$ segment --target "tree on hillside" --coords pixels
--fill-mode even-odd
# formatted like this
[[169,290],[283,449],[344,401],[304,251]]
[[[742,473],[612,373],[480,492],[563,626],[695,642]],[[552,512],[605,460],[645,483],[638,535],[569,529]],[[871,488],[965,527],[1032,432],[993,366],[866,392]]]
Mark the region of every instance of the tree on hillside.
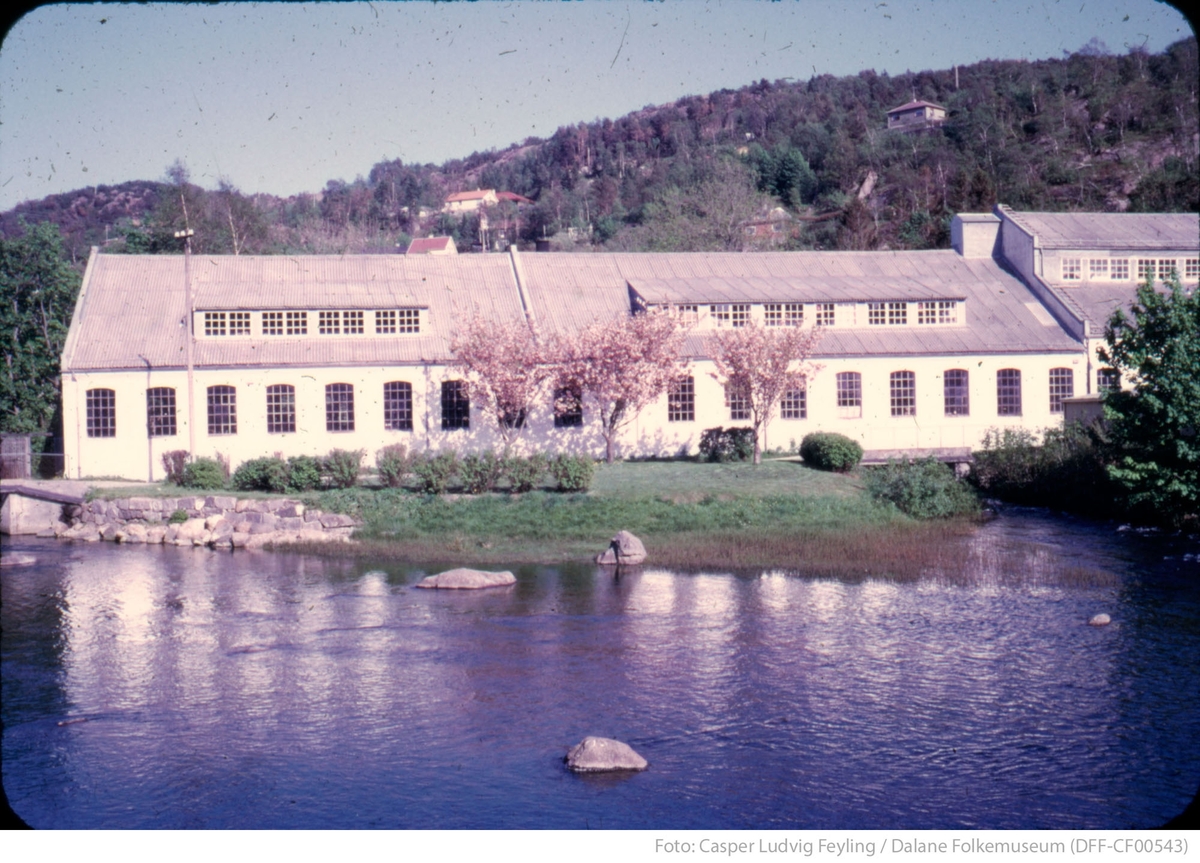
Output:
[[1177,524],[1200,516],[1200,290],[1184,291],[1176,274],[1172,274],[1163,293],[1154,290],[1151,280],[1139,287],[1130,320],[1120,309],[1113,315],[1106,329],[1107,346],[1099,355],[1134,383],[1133,390],[1108,392],[1105,401],[1115,459],[1108,469],[1111,477],[1126,490],[1129,504],[1136,511]]
[[760,441],[771,415],[783,396],[790,390],[804,390],[818,368],[809,362],[822,333],[819,329],[794,326],[767,327],[750,320],[745,326],[717,330],[711,338],[714,348],[712,356],[717,371],[714,377],[726,386],[726,392],[742,399],[749,409],[754,436],[753,463],[761,463]]
[[547,362],[547,355],[530,326],[523,321],[505,321],[492,318],[477,311],[460,329],[450,346],[455,359],[453,368],[463,375],[468,385],[471,402],[492,419],[506,446],[511,445],[521,434],[529,407],[539,399],[553,373]]
[[79,273],[68,264],[57,227],[47,222],[26,229],[24,235],[15,239],[0,239],[0,337],[3,343],[3,367],[0,371],[0,430],[20,433],[47,432],[60,402],[60,360],[80,283]]
[[663,395],[684,372],[681,350],[686,332],[677,314],[661,309],[653,309],[642,313],[595,322],[570,339],[558,339],[554,352],[556,371],[555,388],[558,393],[579,394],[585,411],[591,408],[598,413],[606,446],[605,460],[611,464],[615,460],[617,436],[638,413]]

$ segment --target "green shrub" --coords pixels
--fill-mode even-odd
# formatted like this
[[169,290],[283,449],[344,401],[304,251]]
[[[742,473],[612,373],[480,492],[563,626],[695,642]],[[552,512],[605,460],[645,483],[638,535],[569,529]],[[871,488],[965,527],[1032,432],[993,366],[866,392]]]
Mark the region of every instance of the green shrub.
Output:
[[991,429],[985,434],[982,450],[976,452],[969,480],[984,493],[1013,503],[1050,507],[1105,517],[1117,515],[1119,492],[1106,471],[1106,446],[1100,431],[1074,423],[1062,428],[1045,429],[1040,446],[1034,434],[1024,430]]
[[453,449],[434,455],[427,453],[413,459],[411,470],[419,478],[421,491],[427,494],[441,494],[445,492],[450,480],[455,474],[460,466],[457,454]]
[[747,427],[734,427],[726,428],[716,427],[703,431],[699,444],[700,453],[708,462],[748,461],[753,458],[754,442],[754,429]]
[[548,466],[549,472],[556,482],[557,491],[568,492],[580,492],[588,490],[595,473],[595,463],[588,455],[567,455],[563,454],[550,459]]
[[176,509],[171,514],[167,521],[168,524],[179,524],[187,521],[189,517],[187,511],[183,509]]
[[547,470],[547,460],[545,455],[540,453],[526,457],[512,456],[504,459],[504,473],[510,482],[511,491],[518,493],[528,492],[535,488]]
[[292,457],[287,460],[287,474],[286,491],[290,493],[297,493],[315,490],[321,486],[321,474],[320,463],[315,457],[302,455]]
[[162,462],[168,481],[177,485],[182,485],[184,473],[189,457],[188,450],[175,450],[162,453]]
[[202,457],[188,462],[184,467],[179,485],[188,488],[207,490],[216,490],[224,488],[226,481],[225,471],[221,463],[213,459]]
[[260,491],[281,493],[286,490],[289,478],[287,464],[280,457],[263,457],[243,462],[233,474],[232,484],[235,489],[242,491]]
[[891,502],[907,515],[919,519],[943,518],[978,512],[978,501],[972,489],[956,478],[952,468],[932,457],[911,463],[890,460],[886,466],[866,469],[864,475],[866,487],[873,497]]
[[801,443],[800,453],[805,463],[812,467],[824,470],[843,472],[853,470],[861,459],[863,454],[862,447],[855,441],[841,434],[818,432],[806,435]]
[[471,454],[462,458],[459,468],[459,474],[463,484],[464,490],[471,494],[479,494],[492,491],[503,474],[505,462],[490,449],[480,454]]
[[324,467],[329,476],[330,484],[335,488],[352,488],[357,484],[361,471],[361,464],[365,454],[365,450],[348,451],[334,448],[323,460]]
[[380,478],[385,486],[395,488],[400,487],[404,477],[410,470],[411,459],[404,444],[389,444],[376,452],[376,463]]

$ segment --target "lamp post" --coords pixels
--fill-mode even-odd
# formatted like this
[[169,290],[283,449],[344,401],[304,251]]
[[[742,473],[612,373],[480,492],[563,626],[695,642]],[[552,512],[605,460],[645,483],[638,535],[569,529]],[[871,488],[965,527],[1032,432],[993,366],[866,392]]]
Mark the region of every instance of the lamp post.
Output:
[[189,448],[189,456],[195,457],[195,414],[194,391],[194,299],[190,277],[191,238],[195,234],[191,228],[174,232],[175,239],[184,239],[184,268],[185,290],[187,301],[187,373]]

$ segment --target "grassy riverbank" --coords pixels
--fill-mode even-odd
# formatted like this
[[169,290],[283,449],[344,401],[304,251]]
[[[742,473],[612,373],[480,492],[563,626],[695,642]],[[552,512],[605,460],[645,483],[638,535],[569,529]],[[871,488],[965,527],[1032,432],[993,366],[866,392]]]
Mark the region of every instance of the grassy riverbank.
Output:
[[775,461],[760,465],[677,462],[638,462],[599,466],[592,488],[586,495],[536,491],[527,494],[429,497],[398,490],[355,489],[320,493],[309,500],[322,509],[349,513],[364,520],[355,545],[339,551],[355,554],[397,556],[414,562],[511,563],[551,563],[588,559],[603,549],[616,530],[629,529],[642,538],[655,565],[694,568],[802,568],[807,572],[834,576],[913,575],[945,564],[945,541],[972,531],[972,521],[916,522],[869,498],[858,476],[817,472],[797,462]]

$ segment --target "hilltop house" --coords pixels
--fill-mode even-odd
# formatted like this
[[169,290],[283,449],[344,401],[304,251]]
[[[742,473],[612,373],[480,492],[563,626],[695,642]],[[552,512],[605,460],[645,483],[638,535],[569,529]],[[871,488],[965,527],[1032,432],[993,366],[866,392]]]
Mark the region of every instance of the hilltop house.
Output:
[[[1200,221],[1196,214],[1169,215],[1020,213],[1000,206],[991,214],[962,214],[953,221],[953,250],[864,252],[521,254],[466,256],[194,256],[105,255],[93,249],[62,358],[66,476],[115,475],[139,479],[162,478],[161,453],[180,449],[239,462],[264,455],[320,454],[336,448],[374,452],[395,441],[417,450],[478,450],[499,445],[498,438],[452,370],[451,341],[459,322],[475,312],[569,336],[597,319],[633,314],[642,308],[670,304],[694,325],[684,348],[691,364],[674,390],[638,416],[619,444],[622,456],[694,452],[704,428],[747,422],[746,407],[713,377],[711,332],[755,321],[767,326],[820,327],[819,371],[804,388],[787,393],[767,428],[768,445],[785,444],[817,429],[848,434],[869,449],[975,447],[992,426],[1038,430],[1061,422],[1064,400],[1115,383],[1095,356],[1099,328],[1113,308],[1131,302],[1137,279],[1178,270],[1193,286],[1200,277]],[[548,396],[528,414],[523,447],[602,454],[598,422],[586,401],[578,413],[560,415]]]
[[497,205],[499,199],[494,189],[487,189],[462,192],[449,195],[444,204],[443,211],[450,214],[461,214],[477,212],[481,207]]
[[944,107],[930,102],[919,100],[915,100],[887,111],[888,130],[895,129],[906,131],[923,129],[939,126],[946,121],[946,111]]

